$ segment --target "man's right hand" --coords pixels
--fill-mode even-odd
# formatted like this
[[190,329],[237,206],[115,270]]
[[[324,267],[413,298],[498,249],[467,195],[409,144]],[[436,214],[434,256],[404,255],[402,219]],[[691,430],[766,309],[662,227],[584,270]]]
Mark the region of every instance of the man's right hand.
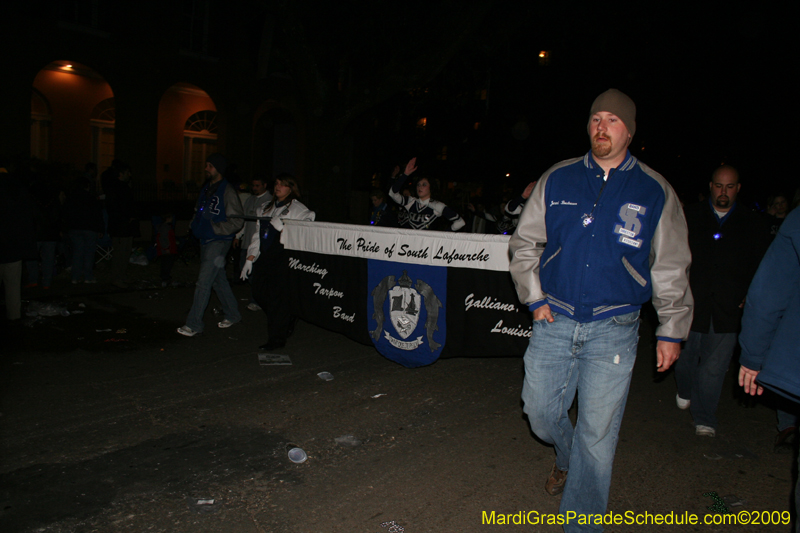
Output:
[[743,387],[746,394],[755,395],[763,395],[763,387],[756,382],[757,377],[760,371],[752,370],[742,365],[740,368],[738,381],[739,385]]
[[554,320],[549,304],[546,304],[534,310],[533,315],[534,321],[543,320],[547,320],[548,324],[554,322]]

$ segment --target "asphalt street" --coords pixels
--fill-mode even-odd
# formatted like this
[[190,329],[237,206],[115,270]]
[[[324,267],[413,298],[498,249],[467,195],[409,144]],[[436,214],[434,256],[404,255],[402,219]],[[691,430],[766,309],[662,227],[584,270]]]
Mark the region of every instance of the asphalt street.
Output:
[[[0,498],[0,532],[407,532],[562,531],[559,526],[530,523],[558,510],[559,498],[547,495],[542,487],[553,463],[553,450],[534,439],[521,409],[522,354],[501,358],[453,358],[413,371],[386,360],[373,349],[301,321],[283,352],[292,365],[259,365],[257,348],[265,339],[266,317],[246,309],[248,286],[235,286],[245,321],[228,329],[217,329],[213,299],[206,316],[206,332],[192,339],[175,334],[191,304],[193,287],[160,288],[143,281],[124,292],[104,285],[53,288],[54,294],[25,293],[27,305],[50,303],[60,313],[52,317],[27,316],[7,334],[2,362]],[[698,525],[609,525],[606,531],[791,531],[785,523],[792,489],[793,454],[774,452],[775,416],[767,400],[751,401],[736,393],[731,370],[720,407],[720,427],[716,438],[695,437],[689,413],[676,409],[674,377],[655,373],[651,320],[645,317],[633,380],[616,456],[609,509],[627,521],[651,515],[697,515]],[[704,525],[704,516],[721,521],[714,495],[749,525]],[[299,465],[288,460],[288,449],[301,447],[309,458]],[[320,379],[319,372],[330,372],[332,381]],[[522,515],[527,524],[513,525]]]

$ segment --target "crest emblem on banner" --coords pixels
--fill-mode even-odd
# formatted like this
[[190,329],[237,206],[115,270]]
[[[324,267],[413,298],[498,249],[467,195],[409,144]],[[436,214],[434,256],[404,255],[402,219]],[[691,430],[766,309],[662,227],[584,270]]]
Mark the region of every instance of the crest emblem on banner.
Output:
[[403,275],[396,286],[392,287],[388,294],[390,302],[390,312],[391,322],[397,334],[403,339],[407,339],[413,332],[416,328],[419,318],[420,310],[420,306],[422,299],[418,291],[411,286],[412,282],[404,270]]
[[[374,286],[368,307],[377,327],[369,332],[371,338],[378,349],[384,356],[408,367],[414,367],[429,364],[436,360],[443,347],[445,334],[444,319],[445,311],[443,302],[437,295],[438,291],[443,297],[446,290],[446,269],[439,267],[418,266],[412,267],[419,275],[429,271],[435,274],[430,284],[421,278],[414,280],[406,269],[398,279],[395,275],[388,275],[377,278],[371,271],[370,278],[381,280]],[[391,263],[378,262],[384,265],[399,266]],[[440,285],[435,290],[434,285]]]

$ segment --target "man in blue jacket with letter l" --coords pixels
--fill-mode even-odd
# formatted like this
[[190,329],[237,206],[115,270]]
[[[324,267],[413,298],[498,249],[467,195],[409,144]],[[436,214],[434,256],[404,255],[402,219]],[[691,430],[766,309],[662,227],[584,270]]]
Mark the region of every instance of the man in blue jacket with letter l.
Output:
[[201,263],[192,306],[185,324],[176,330],[179,334],[190,337],[202,332],[204,327],[203,318],[213,288],[220,300],[225,318],[217,324],[221,328],[227,328],[241,320],[238,304],[226,276],[226,256],[236,234],[243,225],[243,209],[237,192],[223,176],[227,165],[226,157],[216,153],[210,155],[207,159],[205,170],[209,180],[201,191],[191,225],[192,232],[201,243]]

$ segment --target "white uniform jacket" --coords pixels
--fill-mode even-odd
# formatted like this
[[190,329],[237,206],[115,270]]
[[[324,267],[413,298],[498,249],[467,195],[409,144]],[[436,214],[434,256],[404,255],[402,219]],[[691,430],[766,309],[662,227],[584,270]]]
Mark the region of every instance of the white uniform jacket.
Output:
[[[315,212],[310,210],[303,204],[296,199],[285,205],[276,207],[274,203],[270,205],[264,205],[258,208],[256,212],[256,216],[261,217],[271,217],[269,223],[278,231],[282,231],[284,226],[283,219],[315,221]],[[266,221],[259,220],[255,222],[255,232],[251,235],[250,244],[248,248],[247,257],[254,256],[253,261],[257,260],[260,254],[260,243],[261,223]]]

